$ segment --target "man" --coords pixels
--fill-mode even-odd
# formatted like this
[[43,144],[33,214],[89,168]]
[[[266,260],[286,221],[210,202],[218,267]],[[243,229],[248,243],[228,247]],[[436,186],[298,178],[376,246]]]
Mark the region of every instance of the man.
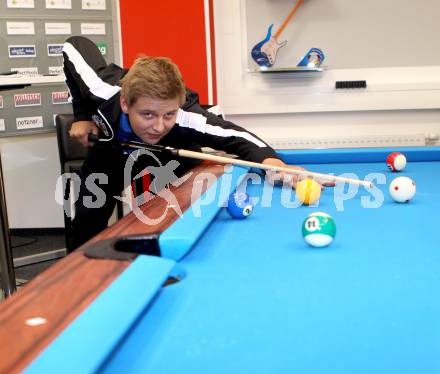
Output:
[[[285,166],[273,149],[255,135],[238,126],[202,109],[198,102],[198,95],[185,87],[180,73],[176,65],[166,58],[144,57],[138,58],[128,71],[113,64],[107,65],[96,46],[87,38],[75,36],[68,39],[64,45],[63,52],[66,81],[70,91],[75,119],[70,134],[85,146],[91,145],[88,139],[88,134],[99,134],[102,140],[90,148],[82,170],[82,181],[93,175],[100,175],[97,185],[105,192],[105,201],[100,207],[91,207],[84,203],[84,198],[90,195],[89,186],[82,182],[73,225],[73,247],[80,245],[104,229],[115,206],[114,196],[119,196],[123,188],[123,171],[128,156],[115,146],[121,140],[132,140],[198,151],[203,147],[209,147],[238,155],[241,159],[279,166]],[[158,155],[163,166],[174,159],[178,161],[178,166],[175,170],[175,175],[180,176],[196,165],[198,161],[163,155]],[[140,170],[148,166],[157,166],[149,156],[137,163]],[[291,184],[296,178],[291,178]]]

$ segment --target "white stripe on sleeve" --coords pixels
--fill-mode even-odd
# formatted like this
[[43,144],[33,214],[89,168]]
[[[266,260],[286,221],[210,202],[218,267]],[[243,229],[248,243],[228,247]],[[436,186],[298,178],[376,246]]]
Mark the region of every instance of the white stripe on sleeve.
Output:
[[96,96],[106,100],[110,98],[120,91],[121,87],[111,85],[103,81],[96,73],[86,62],[82,56],[74,47],[71,43],[65,42],[63,48],[63,52],[65,52],[70,60],[73,64],[77,73],[81,76],[81,78],[87,86],[92,94]]
[[207,119],[202,115],[197,113],[187,112],[181,109],[178,110],[176,122],[179,126],[189,128],[199,132],[217,136],[222,137],[231,137],[231,136],[243,138],[253,143],[259,147],[267,147],[267,145],[263,142],[251,134],[247,132],[239,131],[231,129],[226,129],[219,126],[212,125],[207,123]]

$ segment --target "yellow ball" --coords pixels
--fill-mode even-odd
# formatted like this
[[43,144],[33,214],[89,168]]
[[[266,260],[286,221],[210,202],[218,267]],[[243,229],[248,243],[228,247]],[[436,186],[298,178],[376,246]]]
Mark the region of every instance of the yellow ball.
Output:
[[313,179],[305,179],[298,182],[296,186],[296,197],[302,204],[309,205],[313,204],[319,200],[321,193],[321,185]]

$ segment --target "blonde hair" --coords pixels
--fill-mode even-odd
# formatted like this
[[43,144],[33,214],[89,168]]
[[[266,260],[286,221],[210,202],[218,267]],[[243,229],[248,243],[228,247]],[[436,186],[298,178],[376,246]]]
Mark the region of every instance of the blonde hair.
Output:
[[177,66],[169,58],[161,57],[155,57],[141,56],[135,60],[135,62],[121,81],[121,94],[125,99],[128,105],[131,106],[135,104],[138,98],[145,97],[164,100],[179,99],[181,106],[185,101],[185,95],[186,91],[182,76]]

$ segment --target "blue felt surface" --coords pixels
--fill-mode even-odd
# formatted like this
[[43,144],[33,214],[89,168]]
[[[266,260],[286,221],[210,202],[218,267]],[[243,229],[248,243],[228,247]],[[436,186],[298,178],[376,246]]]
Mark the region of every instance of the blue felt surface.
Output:
[[[104,372],[201,373],[440,373],[440,301],[437,293],[440,288],[440,255],[438,215],[440,208],[440,162],[410,162],[403,173],[393,174],[381,163],[359,163],[307,165],[309,169],[319,172],[354,173],[361,178],[370,173],[383,173],[386,185],[378,184],[377,197],[383,194],[384,202],[380,208],[362,208],[362,200],[372,196],[362,188],[351,200],[341,200],[346,189],[325,189],[318,207],[287,208],[282,206],[281,189],[275,188],[270,209],[257,205],[252,216],[242,221],[232,220],[223,209],[192,250],[180,263],[187,276],[182,282],[164,289],[103,369]],[[336,239],[329,248],[314,249],[307,246],[301,237],[301,223],[312,211],[325,211],[334,217],[337,227]],[[417,183],[417,196],[408,204],[395,204],[388,196],[387,187],[392,178],[403,175],[411,176]],[[262,186],[250,186],[249,193],[255,197],[262,197]]]
[[[220,207],[224,205],[230,194],[240,183],[247,173],[248,168],[237,167],[228,169],[222,177],[218,178],[214,184],[199,198],[191,204],[190,208],[184,212],[180,219],[173,223],[165,232],[160,235],[159,242],[160,250],[163,257],[178,261],[189,252],[207,227],[217,214]],[[194,185],[200,185],[206,182],[208,177],[215,177],[206,175],[207,178],[200,178]]]
[[33,373],[93,373],[97,371],[110,354],[158,292],[175,265],[175,261],[149,256],[139,256],[85,311],[35,359],[24,372],[28,374]]

